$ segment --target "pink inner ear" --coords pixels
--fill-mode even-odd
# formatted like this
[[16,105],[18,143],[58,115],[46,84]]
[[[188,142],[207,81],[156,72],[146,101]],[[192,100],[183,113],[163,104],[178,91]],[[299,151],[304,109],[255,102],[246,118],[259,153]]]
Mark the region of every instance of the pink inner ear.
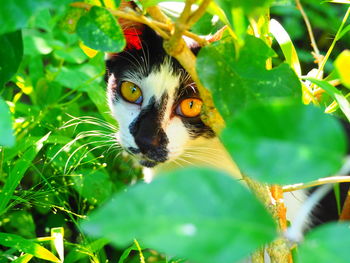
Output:
[[125,29],[124,31],[124,35],[126,39],[127,45],[125,49],[127,50],[134,49],[140,50],[142,47],[142,45],[140,37],[142,35],[142,31],[141,30],[134,27],[133,28]]

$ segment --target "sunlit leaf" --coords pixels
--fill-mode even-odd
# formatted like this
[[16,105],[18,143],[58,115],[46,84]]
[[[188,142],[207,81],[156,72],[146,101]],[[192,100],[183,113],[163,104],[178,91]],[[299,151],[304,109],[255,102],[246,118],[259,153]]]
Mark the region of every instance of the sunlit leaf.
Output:
[[13,234],[4,233],[0,233],[0,244],[3,246],[15,248],[24,252],[32,255],[39,258],[47,260],[53,262],[61,262],[57,257],[48,250],[45,248],[34,242]]
[[338,56],[335,62],[335,66],[343,84],[347,87],[350,88],[350,50],[345,50]]
[[100,50],[106,52],[117,52],[122,51],[126,44],[123,34],[122,30],[117,21],[110,12],[103,8],[97,6],[93,6],[87,14],[81,17],[77,25],[77,34],[80,36],[84,43],[86,45],[93,49]]
[[186,169],[160,176],[150,184],[138,184],[130,188],[125,192],[118,193],[103,208],[92,214],[89,221],[83,223],[83,228],[88,233],[94,236],[102,236],[109,239],[118,246],[127,246],[136,238],[142,246],[152,248],[170,255],[185,257],[196,262],[234,262],[247,256],[253,251],[262,245],[272,240],[275,236],[275,225],[271,217],[260,202],[242,185],[237,182],[231,177],[216,171],[199,169]]
[[350,226],[348,222],[343,223],[332,223],[323,225],[311,231],[305,236],[305,240],[298,246],[297,255],[297,262],[301,263],[308,262],[327,263],[331,262],[342,263],[349,263],[349,250],[348,244],[350,244]]
[[273,19],[271,19],[270,24],[270,31],[273,35],[280,46],[285,57],[286,61],[295,72],[298,76],[301,76],[301,69],[300,64],[297,53],[293,44],[288,34],[282,26],[277,20]]
[[268,103],[252,105],[242,112],[238,113],[227,126],[222,135],[223,142],[237,163],[242,172],[258,180],[275,184],[289,184],[310,181],[335,174],[342,165],[346,150],[346,144],[345,135],[340,124],[331,116],[324,114],[321,109],[312,106],[308,106],[283,100],[277,100]]
[[25,254],[12,261],[10,262],[15,263],[26,263],[30,261],[33,257],[33,255],[29,254]]
[[344,114],[348,119],[350,122],[350,103],[342,93],[341,91],[331,85],[327,82],[326,81],[308,77],[306,79],[312,82],[320,87],[326,91],[330,96],[334,98],[335,102],[336,100],[340,108]]

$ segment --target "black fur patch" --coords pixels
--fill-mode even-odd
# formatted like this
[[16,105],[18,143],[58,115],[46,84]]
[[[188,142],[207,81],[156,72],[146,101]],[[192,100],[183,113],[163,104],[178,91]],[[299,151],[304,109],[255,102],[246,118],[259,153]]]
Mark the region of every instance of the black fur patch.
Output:
[[159,104],[155,101],[154,97],[152,97],[148,105],[143,109],[141,111],[138,117],[130,124],[129,129],[134,138],[135,142],[139,148],[140,152],[152,161],[159,162],[164,162],[167,160],[167,156],[168,152],[166,148],[169,141],[164,131],[161,127],[161,123],[163,116],[164,108],[166,104],[167,98],[162,99],[163,103]]

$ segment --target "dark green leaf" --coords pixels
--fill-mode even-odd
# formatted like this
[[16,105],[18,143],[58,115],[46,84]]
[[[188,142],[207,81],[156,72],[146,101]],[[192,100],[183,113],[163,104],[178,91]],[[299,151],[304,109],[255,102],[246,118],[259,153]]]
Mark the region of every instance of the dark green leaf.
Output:
[[117,21],[110,12],[103,8],[97,6],[93,6],[88,13],[80,18],[77,25],[77,33],[81,38],[85,44],[91,48],[99,50],[106,52],[117,52],[122,51],[126,44],[123,34],[122,30]]
[[6,146],[10,147],[14,145],[15,143],[15,138],[13,134],[12,123],[11,114],[7,105],[5,101],[0,97],[0,117],[1,115],[0,122],[0,146]]
[[[197,70],[202,83],[214,93],[215,104],[228,122],[232,117],[232,113],[246,107],[248,103],[254,103],[272,98],[291,97],[301,99],[301,89],[299,81],[293,70],[289,68],[287,64],[283,64],[278,67],[271,70],[265,70],[266,59],[272,56],[274,53],[262,40],[249,36],[246,40],[245,45],[238,56],[235,52],[232,40],[228,39],[224,39],[201,49],[197,61]],[[238,60],[234,57],[239,56]]]
[[341,167],[346,148],[345,136],[341,126],[333,117],[325,114],[320,109],[310,106],[306,106],[283,100],[277,100],[269,104],[252,105],[234,117],[222,134],[222,138],[227,148],[240,168],[242,172],[258,180],[271,183],[284,184],[304,182],[327,176],[333,175]]
[[4,84],[16,73],[19,66],[21,62],[23,54],[23,50],[22,37],[21,31],[16,31],[16,32],[5,34],[0,36],[0,91]]
[[263,206],[245,187],[237,182],[231,177],[216,171],[191,168],[182,170],[165,175],[161,175],[150,184],[139,184],[128,189],[128,191],[117,194],[109,203],[91,216],[91,220],[82,224],[85,231],[94,236],[103,236],[120,246],[126,246],[136,238],[145,246],[170,254],[188,258],[196,262],[233,262],[243,258],[256,249],[266,243],[271,241],[275,236],[275,225],[272,219]]
[[49,1],[45,0],[20,0],[10,1],[2,0],[0,3],[1,6],[0,11],[0,18],[1,24],[0,31],[0,35],[5,33],[14,31],[21,28],[25,27],[30,17],[38,11],[49,8],[56,8],[57,10],[58,5],[63,5],[67,3],[67,0],[53,0]]
[[297,253],[298,262],[302,263],[306,262],[329,263],[329,262],[344,263],[348,263],[349,261],[350,228],[350,226],[348,222],[344,223],[332,223],[321,226],[311,231],[306,236],[304,241],[298,248],[298,255]]

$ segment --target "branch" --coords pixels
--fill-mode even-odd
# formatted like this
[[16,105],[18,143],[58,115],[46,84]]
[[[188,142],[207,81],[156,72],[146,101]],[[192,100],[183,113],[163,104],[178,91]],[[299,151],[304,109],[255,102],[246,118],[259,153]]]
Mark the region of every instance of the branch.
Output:
[[314,50],[314,56],[319,66],[321,65],[321,60],[322,62],[323,57],[320,53],[316,43],[311,25],[311,24],[306,13],[305,12],[300,2],[300,0],[295,0],[298,9],[299,9],[304,21],[306,25],[309,36],[310,37],[311,45]]
[[[131,9],[127,11],[120,10],[107,8],[108,11],[113,15],[117,17],[136,22],[146,24],[154,30],[159,34],[166,39],[169,39],[171,30],[172,31],[173,27],[172,25],[161,21],[159,13],[157,15],[155,9],[150,9],[152,10],[150,14],[152,18],[156,18],[153,21],[144,16],[137,13]],[[191,38],[197,42],[202,46],[208,45],[208,41],[195,34],[187,30],[182,33],[187,37]],[[87,3],[81,2],[76,2],[69,4],[73,7],[89,10],[93,5]]]

